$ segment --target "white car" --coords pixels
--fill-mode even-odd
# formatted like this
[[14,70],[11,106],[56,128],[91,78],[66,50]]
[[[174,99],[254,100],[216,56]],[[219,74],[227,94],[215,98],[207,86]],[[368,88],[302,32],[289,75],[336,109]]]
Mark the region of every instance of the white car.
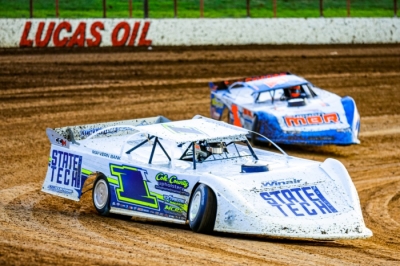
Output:
[[246,137],[248,130],[200,116],[196,116],[190,120],[170,122],[165,117],[157,117],[50,129],[46,129],[51,145],[47,174],[43,186],[42,191],[79,202],[86,179],[95,176],[92,193],[94,206],[101,215],[124,215],[182,224],[188,223],[193,231],[203,233],[222,232],[263,235],[297,238],[326,239],[345,239],[366,238],[372,236],[372,232],[365,226],[356,189],[345,167],[338,160],[330,159],[320,162],[292,157],[280,150],[282,154],[252,148]]

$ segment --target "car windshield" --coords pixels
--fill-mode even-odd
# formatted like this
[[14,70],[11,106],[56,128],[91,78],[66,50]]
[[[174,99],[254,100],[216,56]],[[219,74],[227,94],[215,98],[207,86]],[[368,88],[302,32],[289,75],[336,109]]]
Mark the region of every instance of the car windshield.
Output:
[[298,95],[294,96],[294,95],[290,93],[290,89],[294,87],[293,86],[275,90],[266,91],[258,93],[258,96],[257,96],[255,101],[258,103],[274,104],[280,101],[287,101],[294,98],[312,98],[317,96],[315,92],[311,89],[310,84],[301,84],[303,85],[298,85],[298,86],[300,90]]

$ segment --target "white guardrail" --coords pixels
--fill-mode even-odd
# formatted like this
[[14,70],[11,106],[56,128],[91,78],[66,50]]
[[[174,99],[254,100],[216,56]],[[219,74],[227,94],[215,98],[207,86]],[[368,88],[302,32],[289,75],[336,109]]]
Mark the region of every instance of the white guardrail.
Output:
[[29,47],[120,46],[180,46],[203,45],[235,45],[258,44],[343,44],[400,43],[400,18],[311,18],[305,19],[299,18],[253,19],[247,18],[242,19],[123,19],[0,19],[0,47]]

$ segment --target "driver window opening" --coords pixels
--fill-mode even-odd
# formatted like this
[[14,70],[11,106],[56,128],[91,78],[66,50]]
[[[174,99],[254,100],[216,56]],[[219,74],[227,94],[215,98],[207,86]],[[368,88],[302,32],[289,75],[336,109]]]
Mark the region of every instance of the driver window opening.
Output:
[[212,161],[228,159],[250,156],[256,156],[252,150],[251,146],[247,145],[250,150],[250,153],[248,153],[241,151],[241,153],[236,145],[245,146],[245,143],[237,142],[228,142],[230,143],[222,142],[215,142],[199,141],[201,142],[192,143],[186,148],[185,152],[181,156],[180,160],[188,161],[197,162],[201,163],[207,161]]
[[276,90],[268,91],[260,93],[257,99],[257,102],[260,103],[265,103],[269,102],[274,103],[274,101],[280,100],[284,94],[284,93],[283,89],[278,89]]

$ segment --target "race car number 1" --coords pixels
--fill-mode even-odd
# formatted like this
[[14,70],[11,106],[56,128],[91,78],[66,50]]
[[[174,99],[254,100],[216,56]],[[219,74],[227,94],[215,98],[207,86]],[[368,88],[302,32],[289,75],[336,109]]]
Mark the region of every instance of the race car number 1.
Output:
[[151,208],[158,208],[158,202],[156,197],[151,195],[148,188],[147,181],[143,177],[142,173],[139,169],[124,165],[122,166],[110,164],[110,170],[112,175],[118,178],[118,185],[115,189],[118,200],[124,202]]

